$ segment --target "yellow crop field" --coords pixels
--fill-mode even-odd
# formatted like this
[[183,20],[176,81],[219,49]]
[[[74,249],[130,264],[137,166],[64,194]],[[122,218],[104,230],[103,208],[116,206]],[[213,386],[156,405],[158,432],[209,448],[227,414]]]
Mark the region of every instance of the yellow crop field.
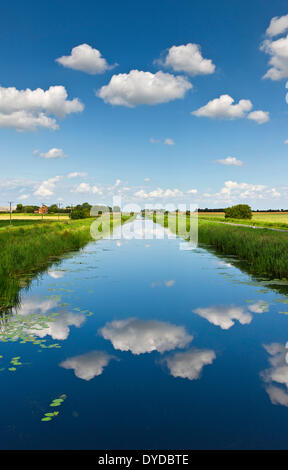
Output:
[[[12,213],[12,221],[15,220],[34,220],[34,221],[38,220],[42,220],[42,215],[34,214],[24,214],[18,213],[16,214]],[[43,218],[45,220],[58,220],[58,214],[47,214],[49,215],[44,215]],[[0,220],[9,220],[10,218],[10,214],[4,213],[1,214],[1,211],[0,213]],[[59,219],[62,220],[69,219],[69,214],[59,214]]]

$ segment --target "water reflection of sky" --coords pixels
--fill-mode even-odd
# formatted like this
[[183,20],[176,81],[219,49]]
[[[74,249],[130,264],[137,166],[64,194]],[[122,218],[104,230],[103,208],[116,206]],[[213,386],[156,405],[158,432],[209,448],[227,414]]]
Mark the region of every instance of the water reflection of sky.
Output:
[[185,328],[181,326],[177,326],[167,322],[160,322],[156,320],[145,321],[135,318],[127,318],[129,319],[114,321],[107,324],[100,330],[100,334],[106,339],[110,340],[114,348],[123,351],[130,351],[135,355],[157,351],[161,353],[167,351],[177,348],[182,348],[186,346],[192,341],[193,337],[186,332]]
[[[288,368],[286,362],[287,320],[287,298],[257,282],[233,266],[234,259],[221,259],[201,248],[190,251],[179,249],[179,241],[169,237],[164,230],[165,238],[139,239],[105,240],[87,245],[85,249],[52,267],[37,280],[33,281],[29,291],[22,293],[22,305],[0,323],[0,330],[1,416],[0,431],[2,448],[235,448],[286,448],[286,430],[288,415]],[[65,393],[67,397],[54,423],[41,423],[41,417],[53,398]],[[11,371],[10,360],[19,356],[21,364]],[[32,342],[20,341],[24,331],[35,338]],[[128,230],[139,230],[138,220]],[[150,220],[149,231],[154,229]]]

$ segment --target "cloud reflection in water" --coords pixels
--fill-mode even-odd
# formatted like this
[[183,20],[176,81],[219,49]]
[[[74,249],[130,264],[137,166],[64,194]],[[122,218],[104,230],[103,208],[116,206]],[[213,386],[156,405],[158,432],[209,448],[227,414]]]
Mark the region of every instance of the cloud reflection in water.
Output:
[[135,318],[129,318],[124,320],[112,321],[99,330],[99,333],[106,339],[111,341],[115,349],[123,351],[130,351],[135,355],[157,351],[161,353],[167,351],[177,348],[183,348],[192,341],[193,336],[189,335],[184,327],[175,325],[168,322],[163,322],[155,320],[146,321]]

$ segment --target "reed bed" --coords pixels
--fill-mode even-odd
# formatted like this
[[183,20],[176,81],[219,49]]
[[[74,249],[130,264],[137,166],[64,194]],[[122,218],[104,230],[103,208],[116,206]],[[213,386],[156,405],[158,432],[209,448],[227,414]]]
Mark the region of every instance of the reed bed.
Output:
[[[1,304],[6,304],[15,303],[20,284],[23,286],[28,285],[30,280],[39,272],[44,271],[64,253],[75,251],[84,247],[89,241],[93,240],[90,233],[91,222],[96,219],[91,218],[79,220],[57,222],[51,221],[49,222],[24,224],[8,225],[0,229],[0,310],[1,312]],[[131,216],[123,214],[114,225],[126,223]]]
[[288,233],[270,231],[265,229],[261,230],[250,228],[225,225],[209,222],[199,221],[199,230],[198,235],[199,243],[207,244],[213,246],[222,253],[226,254],[235,255],[239,258],[248,262],[252,273],[280,279],[288,279]]
[[[269,230],[237,226],[216,223],[212,221],[198,219],[198,241],[200,245],[208,245],[212,246],[219,252],[224,254],[237,256],[239,259],[247,261],[251,273],[275,279],[288,279],[288,233],[282,232],[276,232]],[[183,214],[174,215],[176,222],[169,213],[169,218],[166,216],[161,218],[154,216],[152,217],[154,221],[160,223],[171,230],[177,233],[180,237],[187,238],[187,230],[189,229],[190,217]]]
[[31,269],[36,269],[44,263],[49,258],[58,256],[63,253],[81,248],[90,240],[90,228],[91,220],[87,220],[68,223],[58,222],[45,222],[42,224],[31,224],[22,226],[10,227],[0,230],[0,247],[1,251],[0,266],[0,279],[10,276],[16,273],[24,273]]

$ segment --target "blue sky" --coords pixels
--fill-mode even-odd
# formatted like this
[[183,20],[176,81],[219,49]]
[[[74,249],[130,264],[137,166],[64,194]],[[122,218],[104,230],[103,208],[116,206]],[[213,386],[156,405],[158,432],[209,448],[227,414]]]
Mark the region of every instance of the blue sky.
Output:
[[140,2],[84,2],[50,1],[46,8],[39,8],[39,2],[14,2],[1,7],[0,30],[1,77],[0,84],[0,157],[2,162],[0,180],[0,206],[6,206],[8,201],[38,204],[60,202],[66,204],[88,201],[112,203],[113,196],[122,196],[122,205],[135,203],[143,207],[147,204],[196,203],[201,207],[223,207],[236,203],[249,203],[254,208],[288,208],[287,172],[288,168],[288,106],[285,100],[288,75],[288,2],[263,0],[241,1],[204,1],[164,0]]

